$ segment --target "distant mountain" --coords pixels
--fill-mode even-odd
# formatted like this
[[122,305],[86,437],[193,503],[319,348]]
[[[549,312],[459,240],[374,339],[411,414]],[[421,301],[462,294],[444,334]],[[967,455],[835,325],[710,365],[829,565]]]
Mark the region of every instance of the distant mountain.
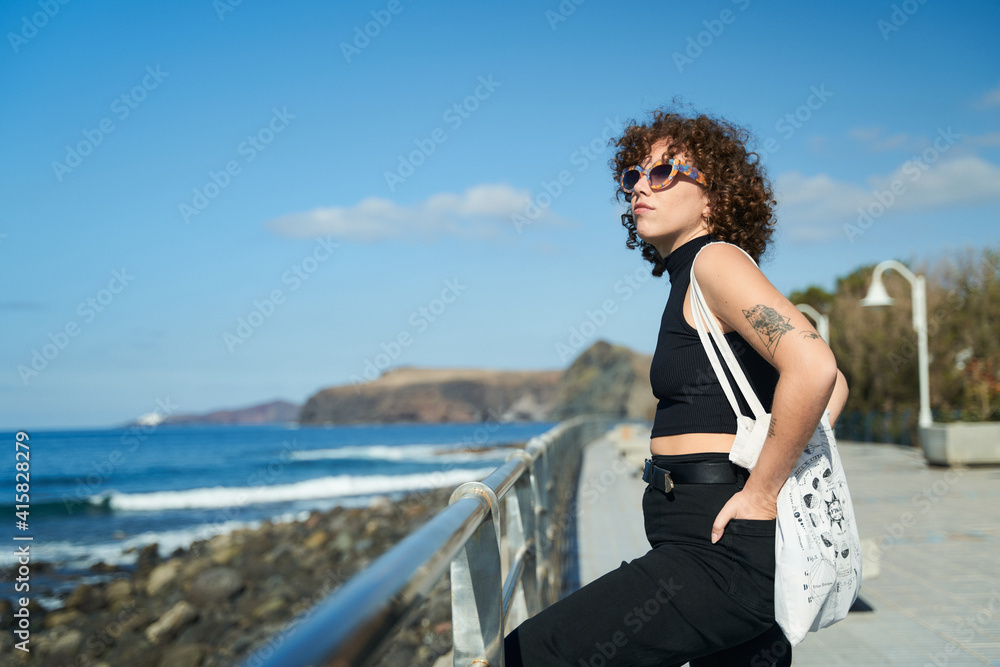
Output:
[[652,357],[598,340],[581,353],[567,370],[511,371],[479,369],[399,367],[388,370],[372,381],[323,389],[308,399],[298,416],[301,424],[333,424],[410,422],[557,421],[579,414],[596,412],[630,418],[652,419],[656,403],[649,386],[649,370]]
[[326,388],[310,397],[302,408],[299,418],[301,424],[324,424],[419,422],[424,423],[501,421],[530,421],[545,420],[554,403],[562,371],[508,371],[484,369],[424,368],[405,366],[388,370],[370,382]]
[[172,415],[162,418],[157,412],[142,416],[133,423],[150,425],[163,424],[173,425],[192,424],[256,424],[294,422],[298,419],[300,406],[283,400],[278,400],[270,402],[239,409],[219,410],[203,414],[188,414]]
[[598,340],[578,356],[562,375],[555,404],[546,420],[561,421],[579,414],[596,413],[613,415],[625,419],[644,419],[652,422],[656,408],[656,399],[652,394],[649,377],[652,355],[639,354],[625,347]]
[[585,350],[564,370],[530,370],[514,371],[468,368],[429,368],[403,366],[385,370],[379,377],[368,382],[328,387],[314,394],[301,406],[281,400],[239,409],[214,411],[204,414],[170,415],[164,419],[160,413],[143,414],[134,424],[252,424],[298,422],[304,425],[408,422],[429,423],[501,421],[561,421],[578,414],[599,413],[630,419],[653,419],[656,403],[649,384],[650,355],[639,354],[625,347],[597,341]]

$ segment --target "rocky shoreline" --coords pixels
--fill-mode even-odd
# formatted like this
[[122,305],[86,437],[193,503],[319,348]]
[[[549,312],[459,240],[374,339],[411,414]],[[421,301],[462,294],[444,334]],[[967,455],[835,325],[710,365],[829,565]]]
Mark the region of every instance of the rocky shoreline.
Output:
[[[286,523],[264,522],[258,529],[239,529],[163,555],[154,543],[143,549],[130,569],[96,564],[89,574],[100,574],[106,581],[78,584],[57,609],[47,611],[33,600],[44,595],[32,590],[29,653],[15,649],[11,604],[5,599],[0,602],[0,666],[28,665],[43,667],[228,667],[242,664],[256,650],[282,641],[284,629],[292,619],[314,605],[446,506],[453,488],[407,494],[394,500],[382,496],[366,508],[337,508],[324,512],[313,512],[306,520]],[[450,586],[446,573],[408,627],[399,631],[378,662],[386,667],[429,667],[451,648]],[[44,571],[46,564],[32,563],[32,573]]]

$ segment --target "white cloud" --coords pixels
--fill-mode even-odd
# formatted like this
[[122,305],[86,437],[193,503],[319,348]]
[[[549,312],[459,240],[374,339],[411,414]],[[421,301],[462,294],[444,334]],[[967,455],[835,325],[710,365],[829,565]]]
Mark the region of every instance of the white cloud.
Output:
[[870,127],[860,127],[847,130],[848,137],[862,144],[869,152],[884,152],[898,149],[915,150],[919,146],[926,143],[926,140],[921,140],[904,133],[899,133],[889,136],[885,136],[883,128],[875,126]]
[[995,88],[986,92],[981,100],[980,104],[985,107],[995,107],[1000,106],[1000,85]]
[[831,239],[843,234],[843,225],[857,221],[860,208],[864,210],[880,205],[885,210],[876,217],[887,216],[914,210],[942,209],[1000,201],[1000,167],[973,155],[957,155],[950,159],[946,157],[932,163],[905,162],[889,174],[871,176],[865,186],[835,180],[825,173],[808,177],[796,172],[779,175],[775,181],[776,198],[779,202],[779,218],[791,240],[812,241]]
[[299,238],[327,235],[362,242],[376,242],[389,239],[428,240],[440,235],[468,238],[491,238],[505,232],[517,233],[512,217],[517,213],[532,224],[543,223],[567,226],[565,221],[539,205],[551,201],[545,193],[540,199],[527,190],[519,190],[505,184],[485,184],[474,186],[459,194],[440,192],[413,206],[402,206],[390,200],[374,197],[367,198],[350,207],[327,207],[287,215],[268,221],[265,226],[280,235]]
[[882,130],[880,127],[872,126],[873,127],[853,128],[848,131],[848,136],[857,141],[863,143],[870,143],[878,139],[882,135]]
[[980,135],[973,135],[966,137],[964,144],[965,143],[972,146],[976,146],[995,147],[1000,146],[1000,131],[995,131]]

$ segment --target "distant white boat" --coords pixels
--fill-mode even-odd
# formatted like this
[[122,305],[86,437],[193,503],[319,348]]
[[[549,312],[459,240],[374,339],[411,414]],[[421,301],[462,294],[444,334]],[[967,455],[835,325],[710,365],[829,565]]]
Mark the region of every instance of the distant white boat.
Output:
[[159,411],[156,411],[142,415],[136,419],[136,423],[140,425],[156,426],[164,421],[164,416]]

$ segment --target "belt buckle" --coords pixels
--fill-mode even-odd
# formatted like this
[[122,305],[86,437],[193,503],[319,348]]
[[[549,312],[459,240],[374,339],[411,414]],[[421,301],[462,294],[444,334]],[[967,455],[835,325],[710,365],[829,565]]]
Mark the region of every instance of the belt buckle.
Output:
[[663,476],[663,491],[666,493],[671,493],[675,485],[668,471],[652,464],[651,459],[647,458],[644,462],[643,481],[655,484],[656,478],[654,470],[661,472]]
[[671,493],[673,490],[675,485],[668,471],[661,468],[663,472],[664,480],[664,493]]

